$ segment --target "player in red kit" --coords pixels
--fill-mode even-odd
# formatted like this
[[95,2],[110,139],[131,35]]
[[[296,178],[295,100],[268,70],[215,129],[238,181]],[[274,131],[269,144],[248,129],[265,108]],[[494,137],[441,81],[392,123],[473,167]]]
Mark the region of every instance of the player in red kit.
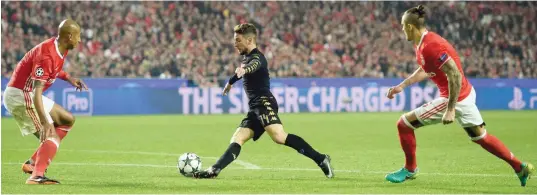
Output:
[[26,182],[28,184],[59,184],[57,180],[50,179],[44,176],[44,172],[54,157],[59,147],[61,141],[66,135],[72,127],[75,121],[74,117],[70,113],[50,99],[41,94],[46,90],[59,78],[68,82],[80,90],[87,89],[86,85],[80,79],[71,77],[67,73],[62,70],[65,58],[69,50],[76,48],[80,41],[80,27],[74,20],[63,20],[59,26],[59,35],[43,42],[31,49],[23,58],[16,67],[4,93],[4,105],[8,111],[14,118],[21,131],[23,136],[33,134],[40,139],[41,143],[30,159],[23,164],[22,168],[25,173],[32,174]]
[[441,123],[449,124],[456,120],[465,130],[473,142],[478,144],[489,152],[502,159],[511,165],[520,180],[522,186],[525,186],[527,181],[534,170],[533,165],[519,161],[499,139],[486,131],[485,124],[475,103],[476,99],[476,94],[472,86],[464,75],[459,57],[453,46],[440,36],[432,32],[427,31],[425,27],[425,11],[422,5],[406,10],[402,18],[403,30],[408,41],[412,41],[415,45],[416,60],[420,67],[410,76],[398,85],[391,88],[386,96],[391,99],[398,93],[402,92],[405,87],[429,78],[436,84],[440,91],[440,97],[402,116],[397,123],[400,142],[406,158],[405,166],[399,170],[385,176],[387,180],[394,183],[401,183],[408,179],[416,178],[418,171],[416,160],[416,139],[413,131],[419,127]]

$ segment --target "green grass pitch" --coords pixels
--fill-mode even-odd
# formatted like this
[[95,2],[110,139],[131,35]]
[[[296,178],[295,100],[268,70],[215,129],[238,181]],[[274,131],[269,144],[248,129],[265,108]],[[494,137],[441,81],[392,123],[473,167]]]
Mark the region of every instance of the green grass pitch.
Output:
[[[146,193],[349,193],[514,193],[537,194],[537,178],[530,180],[527,187],[521,187],[517,178],[509,166],[469,140],[465,132],[457,124],[432,126],[420,129],[416,132],[418,164],[422,174],[417,179],[400,184],[391,184],[384,180],[385,174],[400,168],[405,160],[399,144],[395,123],[401,113],[349,113],[285,114],[281,116],[287,132],[301,136],[320,152],[330,154],[337,178],[327,179],[313,162],[290,148],[274,144],[266,134],[256,143],[251,141],[245,144],[237,161],[224,170],[217,179],[201,180],[184,177],[177,172],[176,165],[178,156],[185,152],[194,152],[201,156],[204,168],[212,164],[227,148],[231,136],[243,115],[184,116],[180,115],[78,117],[75,127],[61,144],[59,152],[49,168],[47,176],[60,180],[63,184],[55,186],[30,186],[23,184],[28,177],[20,171],[20,164],[28,159],[38,145],[36,138],[29,136],[22,138],[13,118],[2,118],[1,147],[2,152],[1,179],[1,193],[74,193],[81,194]],[[487,125],[488,132],[495,135],[505,143],[519,159],[537,164],[537,111],[487,111],[482,113]]]

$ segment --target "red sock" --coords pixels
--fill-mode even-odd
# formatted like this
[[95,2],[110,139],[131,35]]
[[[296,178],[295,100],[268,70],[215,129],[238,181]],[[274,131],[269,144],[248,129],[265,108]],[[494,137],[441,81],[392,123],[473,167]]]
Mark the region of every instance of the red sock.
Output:
[[47,168],[54,157],[56,153],[60,143],[56,143],[57,141],[50,140],[46,140],[46,141],[42,143],[38,150],[37,155],[35,168],[33,172],[32,176],[43,176],[46,169]]
[[510,151],[499,139],[492,135],[485,132],[482,138],[477,137],[473,141],[478,144],[489,152],[509,163],[516,172],[520,172],[521,170],[521,163]]
[[414,132],[414,130],[410,127],[406,125],[403,118],[400,118],[398,122],[397,121],[397,125],[399,136],[401,146],[405,154],[406,159],[405,168],[408,170],[412,172],[416,169],[417,165],[416,158],[416,140]]
[[64,138],[67,134],[69,131],[71,127],[69,126],[59,126],[57,127],[56,128],[56,132],[60,139],[60,141],[64,139]]
[[[71,126],[60,126],[56,127],[56,132],[60,139],[61,141],[65,137],[71,128]],[[32,164],[35,165],[36,159],[37,154],[39,150],[36,150],[32,156],[31,155]]]

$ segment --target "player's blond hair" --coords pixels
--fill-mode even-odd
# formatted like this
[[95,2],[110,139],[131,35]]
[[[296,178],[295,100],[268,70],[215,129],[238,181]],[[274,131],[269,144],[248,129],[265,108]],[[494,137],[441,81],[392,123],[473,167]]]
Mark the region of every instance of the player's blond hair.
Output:
[[238,34],[245,35],[249,35],[247,36],[253,35],[254,37],[257,36],[257,31],[256,27],[252,24],[248,23],[243,23],[245,24],[240,24],[235,26],[234,28],[234,32]]

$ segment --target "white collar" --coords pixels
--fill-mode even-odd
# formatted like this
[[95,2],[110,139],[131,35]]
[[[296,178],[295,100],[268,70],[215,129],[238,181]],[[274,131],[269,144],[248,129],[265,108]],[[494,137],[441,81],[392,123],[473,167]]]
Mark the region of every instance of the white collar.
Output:
[[421,36],[419,44],[418,43],[417,48],[419,48],[425,36],[428,32],[426,29],[425,31]]
[[60,57],[62,60],[64,56],[63,56],[59,50],[58,43],[58,38],[56,38],[54,42],[55,48],[57,52],[57,53]]

